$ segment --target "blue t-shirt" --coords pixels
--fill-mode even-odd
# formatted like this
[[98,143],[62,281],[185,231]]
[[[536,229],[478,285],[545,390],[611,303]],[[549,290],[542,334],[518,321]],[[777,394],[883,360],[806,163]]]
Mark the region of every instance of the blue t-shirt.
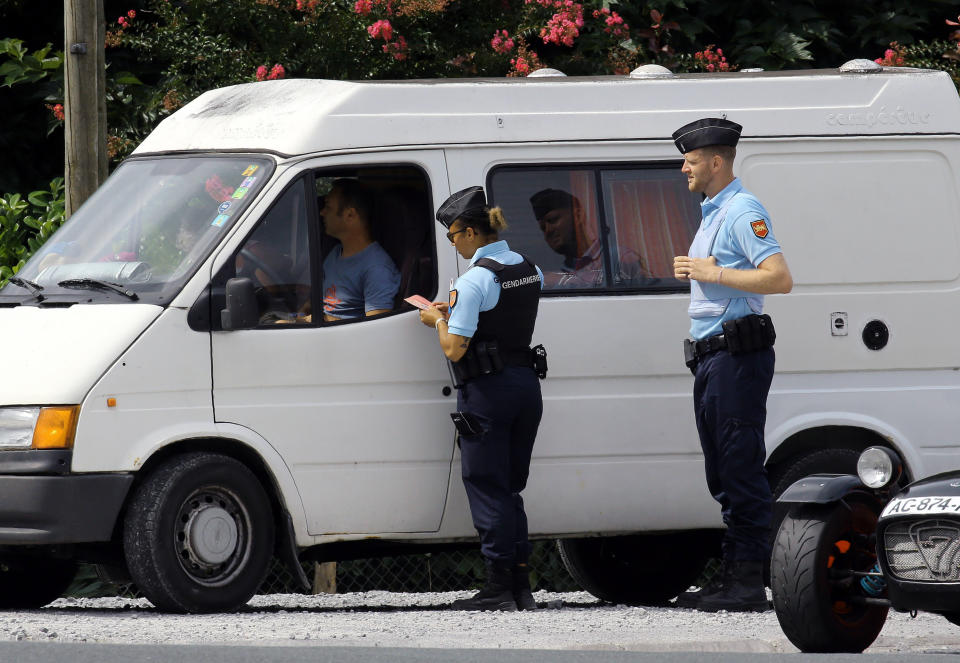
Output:
[[[453,305],[450,310],[450,317],[448,321],[448,332],[471,339],[477,329],[480,312],[491,310],[498,304],[501,289],[492,270],[481,268],[469,269],[456,280],[451,297]],[[510,250],[506,241],[501,240],[479,247],[470,261],[471,268],[479,258],[488,258],[505,265],[515,265],[523,262],[523,256]],[[542,289],[543,283],[543,274],[539,267],[536,267]]]
[[338,318],[358,318],[373,310],[392,309],[400,284],[401,276],[389,255],[378,243],[373,242],[360,252],[348,257],[342,257],[342,246],[337,246],[323,262],[323,305],[325,314]]
[[[754,269],[769,256],[783,252],[774,236],[769,214],[755,196],[744,188],[739,178],[735,179],[711,199],[707,198],[701,203],[703,220],[689,252],[692,257],[715,256],[718,266],[736,269]],[[691,291],[691,336],[695,339],[702,339],[722,332],[722,322],[762,312],[763,296],[713,283],[698,283],[706,299],[698,304],[693,287]],[[714,236],[712,250],[708,241]],[[715,304],[712,311],[707,302]]]

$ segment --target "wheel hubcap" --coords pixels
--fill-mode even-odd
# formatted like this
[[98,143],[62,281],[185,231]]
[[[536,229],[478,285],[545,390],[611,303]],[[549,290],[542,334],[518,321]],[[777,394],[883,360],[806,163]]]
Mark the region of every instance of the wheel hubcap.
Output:
[[177,515],[175,534],[178,559],[183,570],[195,581],[208,586],[215,586],[227,582],[237,573],[241,571],[249,555],[250,541],[250,518],[244,505],[232,492],[223,487],[207,487],[195,491],[183,502]]
[[192,551],[199,560],[208,564],[215,565],[223,563],[234,553],[238,540],[238,530],[236,524],[228,512],[219,506],[210,506],[192,514],[186,529],[189,533],[187,543],[192,547]]

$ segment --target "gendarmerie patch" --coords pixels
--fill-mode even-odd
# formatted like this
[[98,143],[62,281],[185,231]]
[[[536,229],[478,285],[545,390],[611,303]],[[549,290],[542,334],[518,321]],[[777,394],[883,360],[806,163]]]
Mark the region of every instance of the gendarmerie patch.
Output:
[[769,230],[765,220],[761,219],[756,221],[751,222],[751,228],[754,234],[759,238],[763,239],[769,234]]

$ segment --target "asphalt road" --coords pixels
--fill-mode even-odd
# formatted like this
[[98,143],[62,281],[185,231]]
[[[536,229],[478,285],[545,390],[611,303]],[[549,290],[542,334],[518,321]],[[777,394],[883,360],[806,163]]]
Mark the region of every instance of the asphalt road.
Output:
[[59,643],[0,642],[0,663],[48,663],[66,661],[73,663],[167,663],[174,660],[183,663],[527,663],[534,660],[538,663],[788,663],[875,663],[934,663],[938,661],[954,660],[956,656],[929,653],[854,655],[760,654],[707,652],[652,652],[524,650],[380,648],[357,647],[303,646],[252,647],[230,645],[215,646],[63,644]]

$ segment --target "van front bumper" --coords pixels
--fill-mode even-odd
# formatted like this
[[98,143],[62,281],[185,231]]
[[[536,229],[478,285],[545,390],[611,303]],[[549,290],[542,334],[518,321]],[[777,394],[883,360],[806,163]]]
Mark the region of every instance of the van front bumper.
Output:
[[0,545],[56,544],[109,541],[120,511],[134,478],[132,473],[100,474],[69,474],[72,452],[56,450],[0,451]]

